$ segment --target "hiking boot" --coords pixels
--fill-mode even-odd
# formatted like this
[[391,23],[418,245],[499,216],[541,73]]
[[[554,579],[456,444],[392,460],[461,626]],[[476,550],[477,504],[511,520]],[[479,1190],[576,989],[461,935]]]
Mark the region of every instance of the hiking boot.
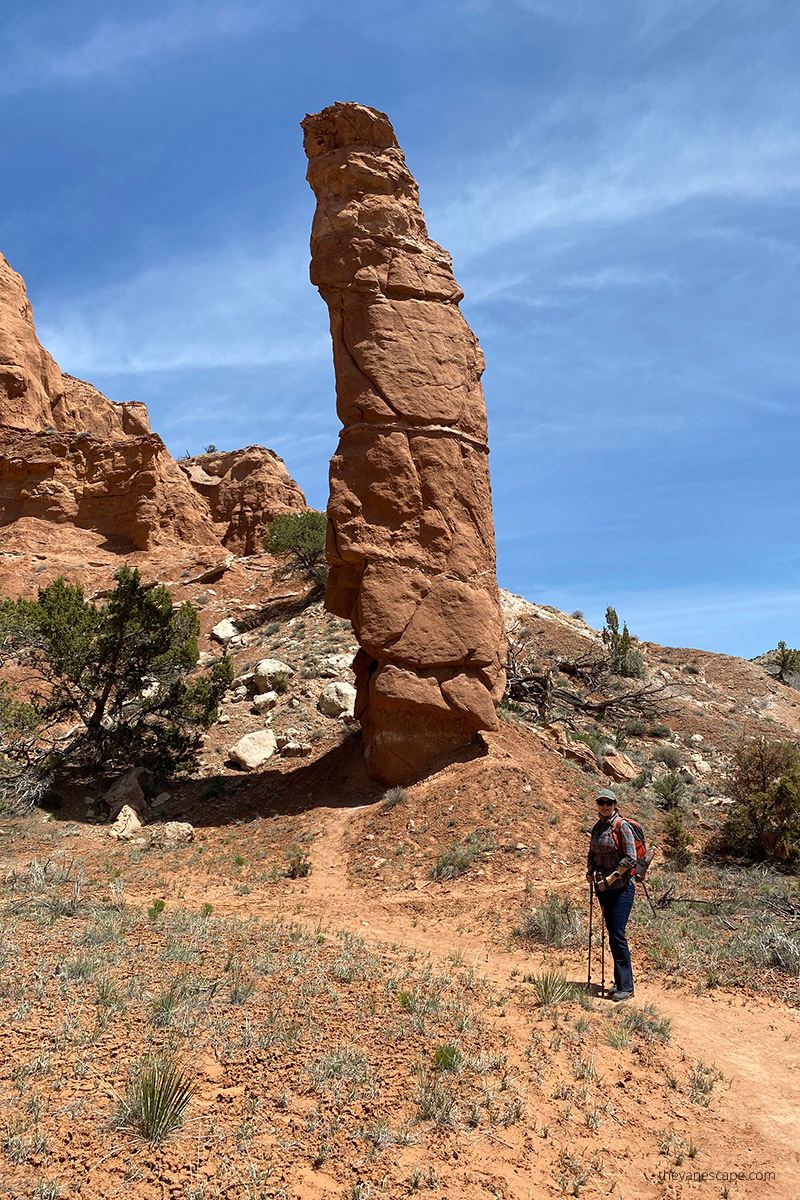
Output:
[[621,1002],[633,998],[634,994],[633,990],[621,990],[615,988],[613,992],[611,993],[610,998],[613,1002]]

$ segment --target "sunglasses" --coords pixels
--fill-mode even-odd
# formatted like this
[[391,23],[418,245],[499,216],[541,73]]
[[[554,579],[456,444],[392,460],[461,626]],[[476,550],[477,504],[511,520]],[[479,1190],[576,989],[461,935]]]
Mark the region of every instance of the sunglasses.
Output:
[[615,802],[608,800],[598,800],[596,802],[597,806],[602,807],[613,807]]

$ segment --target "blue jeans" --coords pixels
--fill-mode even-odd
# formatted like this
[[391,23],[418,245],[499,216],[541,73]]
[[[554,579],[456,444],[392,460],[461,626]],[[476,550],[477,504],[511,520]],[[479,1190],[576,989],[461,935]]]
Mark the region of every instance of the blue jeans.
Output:
[[603,913],[608,936],[609,945],[614,962],[614,976],[616,988],[621,991],[633,991],[633,977],[630,954],[625,932],[635,895],[635,885],[632,880],[624,888],[606,890],[597,894]]

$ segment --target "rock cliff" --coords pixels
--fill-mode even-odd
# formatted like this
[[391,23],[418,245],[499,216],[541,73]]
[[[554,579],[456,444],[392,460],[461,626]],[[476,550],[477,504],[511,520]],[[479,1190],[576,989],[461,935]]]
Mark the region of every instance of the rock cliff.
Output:
[[146,406],[137,402],[113,403],[90,384],[63,373],[38,340],[24,282],[0,254],[0,527],[31,517],[58,525],[68,524],[129,542],[138,551],[175,541],[213,548],[221,543],[239,553],[251,553],[258,549],[265,523],[284,513],[306,509],[305,499],[278,456],[261,447],[193,459],[181,470],[160,438],[151,431]]
[[484,365],[479,345],[457,306],[463,295],[453,276],[450,255],[428,237],[416,186],[386,115],[360,105],[338,103],[302,121],[309,164],[307,178],[318,200],[311,236],[311,277],[329,308],[341,433],[330,474],[327,608],[352,621],[361,649],[357,658],[357,716],[362,720],[368,769],[386,782],[407,782],[424,774],[437,762],[472,742],[478,730],[496,728],[496,706],[504,690],[505,639],[496,580],[485,405],[480,380]]
[[251,446],[241,450],[200,455],[178,463],[195,489],[207,502],[212,519],[221,529],[221,540],[225,546],[237,553],[254,554],[263,548],[266,524],[279,516],[304,511],[307,507],[304,495],[289,473],[282,459],[272,451],[260,446]]

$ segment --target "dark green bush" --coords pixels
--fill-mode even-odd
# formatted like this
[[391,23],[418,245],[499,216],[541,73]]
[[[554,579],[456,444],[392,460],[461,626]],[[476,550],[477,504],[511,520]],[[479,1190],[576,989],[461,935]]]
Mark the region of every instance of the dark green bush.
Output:
[[668,809],[677,807],[686,792],[686,784],[679,774],[671,770],[652,784],[653,791],[658,795],[663,802],[663,806]]
[[276,580],[297,572],[314,584],[321,587],[327,578],[327,568],[325,564],[325,546],[327,519],[324,513],[310,511],[302,513],[280,516],[268,525],[265,548],[268,553],[278,556],[288,556],[286,563],[273,573]]
[[781,776],[797,773],[800,769],[800,753],[794,743],[762,735],[742,741],[734,750],[732,763],[727,774],[728,793],[735,800],[743,800],[753,794],[766,792]]
[[673,808],[666,815],[663,827],[663,849],[665,857],[676,869],[682,870],[689,865],[692,856],[688,848],[694,841],[693,835],[685,828],[683,816],[679,809]]
[[753,861],[769,861],[796,871],[800,865],[800,771],[794,770],[789,774],[783,775],[764,792],[755,793],[735,801],[721,835],[722,848],[729,853]]
[[31,700],[25,703],[12,700],[7,690],[0,690],[0,801],[9,807],[37,801],[64,767],[143,764],[164,775],[193,766],[201,732],[216,720],[218,702],[232,680],[231,662],[225,656],[206,675],[190,681],[188,676],[197,663],[199,626],[196,612],[189,602],[174,609],[171,593],[163,586],[143,586],[139,572],[126,566],[117,573],[115,589],[101,606],[84,599],[82,589],[59,578],[39,591],[37,600],[0,600],[0,664],[24,664]]
[[647,729],[647,736],[653,738],[662,739],[671,737],[671,731],[665,724],[654,724]]
[[610,664],[612,671],[623,677],[645,679],[644,661],[641,653],[633,648],[633,640],[625,622],[620,633],[619,620],[616,610],[609,606],[606,611],[605,623],[601,636],[608,650]]

